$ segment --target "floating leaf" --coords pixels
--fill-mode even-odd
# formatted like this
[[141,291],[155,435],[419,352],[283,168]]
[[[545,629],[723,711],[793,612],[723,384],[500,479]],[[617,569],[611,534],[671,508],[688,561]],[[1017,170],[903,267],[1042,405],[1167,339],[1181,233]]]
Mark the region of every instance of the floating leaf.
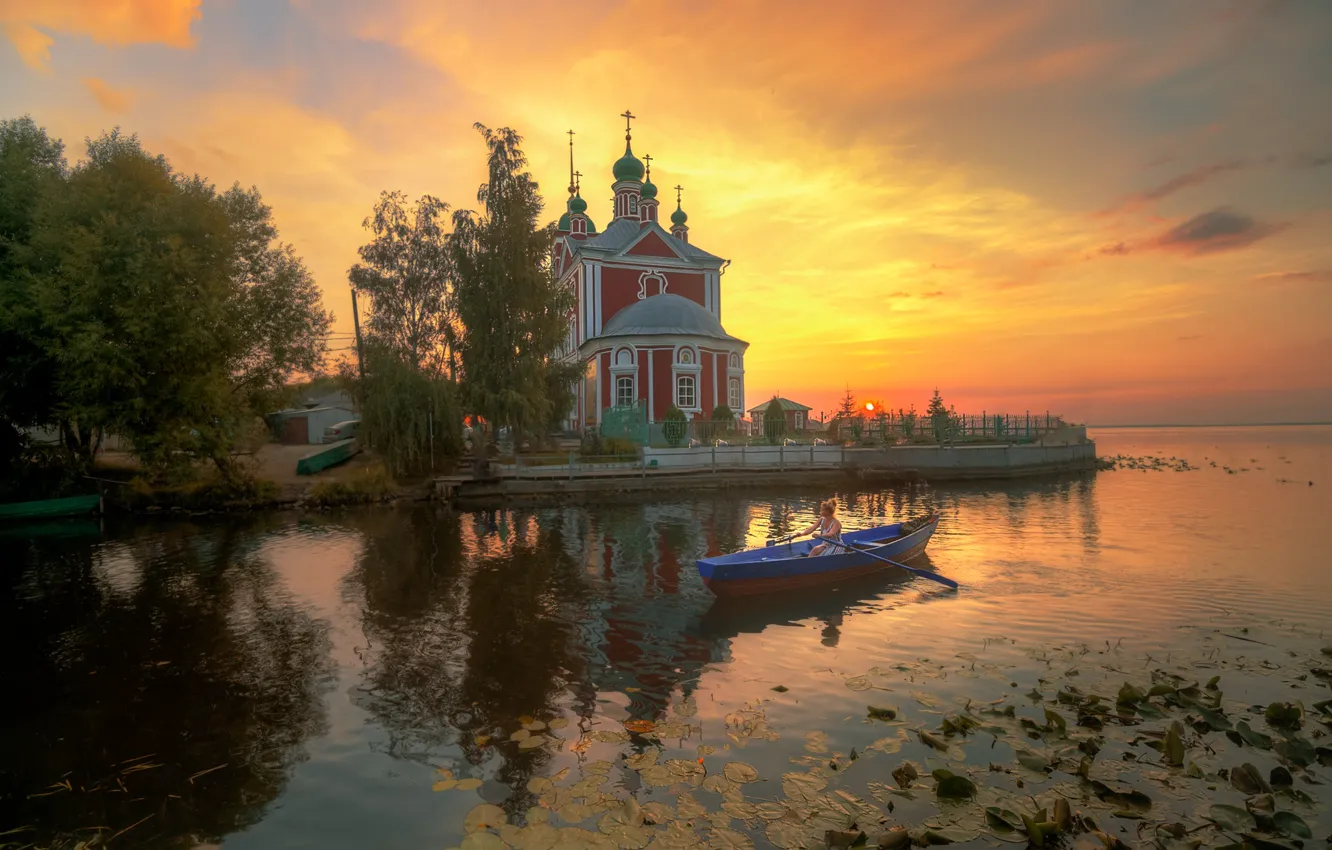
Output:
[[524,728],[517,730],[509,736],[509,740],[512,741],[520,742],[531,737],[532,732]]
[[643,781],[650,786],[663,787],[673,784],[675,780],[670,770],[662,765],[653,765],[642,770],[640,774]]
[[1041,755],[1025,750],[1017,750],[1017,758],[1020,764],[1027,769],[1040,773],[1045,773],[1051,769],[1051,765],[1048,759]]
[[850,678],[845,681],[846,687],[854,691],[866,691],[873,687],[872,683],[868,677],[863,675]]
[[1175,721],[1170,725],[1165,738],[1163,752],[1167,763],[1176,766],[1182,766],[1186,752],[1183,740],[1184,729],[1180,721]]
[[1271,788],[1261,776],[1256,767],[1248,762],[1230,770],[1231,784],[1242,793],[1248,795],[1262,793],[1271,793]]
[[914,700],[923,706],[929,708],[938,708],[941,704],[937,698],[927,692],[919,691],[911,691],[910,694]]
[[1119,784],[1112,786],[1104,782],[1093,780],[1091,784],[1093,791],[1099,799],[1130,811],[1150,809],[1152,803],[1150,798],[1144,793],[1126,785]]
[[524,750],[529,749],[533,749],[542,746],[548,739],[543,735],[538,734],[519,741],[518,744],[520,749]]
[[557,813],[561,819],[568,823],[577,823],[582,821],[589,817],[592,813],[591,808],[584,804],[575,802],[570,802],[565,805],[560,807]]
[[804,749],[809,752],[814,753],[824,753],[828,752],[828,748],[827,743],[828,737],[826,733],[819,731],[811,731],[805,735],[805,742]]
[[936,795],[941,798],[948,799],[966,799],[976,795],[977,786],[967,777],[954,774],[946,769],[935,770],[932,774],[936,781]]
[[987,823],[993,828],[999,831],[1016,831],[1024,829],[1024,825],[1021,816],[1007,809],[1003,809],[997,806],[990,806],[985,809]]
[[944,751],[948,750],[949,746],[947,742],[926,730],[918,730],[921,741],[928,746],[938,750]]
[[626,766],[633,770],[637,771],[655,765],[659,756],[662,751],[658,747],[647,748],[644,752],[626,756]]
[[1066,720],[1058,713],[1047,708],[1043,711],[1047,723],[1047,727],[1052,731],[1056,731],[1061,734],[1065,734],[1067,730]]
[[1270,726],[1276,729],[1298,729],[1302,726],[1303,711],[1299,704],[1272,702],[1265,711],[1265,718]]
[[758,780],[759,774],[757,770],[749,764],[741,762],[730,762],[725,765],[723,769],[723,776],[732,782],[739,784],[745,784],[754,782]]
[[1273,745],[1273,740],[1270,736],[1252,729],[1247,721],[1239,721],[1235,727],[1235,731],[1245,744],[1263,749],[1271,749]]
[[456,784],[456,790],[463,791],[472,791],[480,788],[483,784],[483,780],[479,778],[467,778],[458,781]]
[[488,832],[477,832],[466,836],[460,844],[460,850],[506,850],[508,845],[496,835]]
[[712,850],[753,850],[754,845],[751,839],[744,834],[728,828],[721,827],[712,829],[708,834],[708,847]]
[[810,773],[785,773],[782,778],[782,785],[783,793],[789,798],[799,802],[810,803],[815,801],[818,797],[819,793],[827,787],[827,780],[820,776]]
[[783,850],[804,850],[812,845],[806,841],[810,831],[799,824],[784,820],[780,820],[768,824],[765,831],[765,836],[772,845]]
[[524,728],[530,731],[542,731],[546,729],[548,725],[544,722],[539,720],[534,720],[523,724],[523,728]]
[[634,733],[645,733],[653,731],[657,726],[653,721],[644,719],[627,720],[624,724],[625,729],[629,732]]
[[567,727],[569,722],[567,718],[560,717],[551,720],[548,725],[551,730],[558,730]]
[[897,768],[892,771],[892,775],[900,787],[904,789],[908,788],[913,782],[919,778],[919,774],[914,764],[909,761],[904,761]]
[[1294,813],[1286,811],[1273,814],[1273,821],[1278,831],[1285,835],[1312,841],[1313,836],[1310,827],[1301,817]]
[[1248,811],[1234,806],[1222,804],[1215,804],[1210,807],[1208,817],[1221,828],[1233,832],[1241,832],[1256,829],[1256,822],[1254,818]]
[[898,715],[897,709],[893,707],[869,705],[867,708],[867,713],[870,718],[882,720],[895,720]]
[[493,804],[482,804],[473,808],[464,818],[464,830],[469,833],[492,827],[497,828],[507,822],[507,816],[503,809]]
[[437,792],[455,789],[454,788],[459,784],[455,779],[444,779],[434,783],[432,786],[432,790]]
[[1318,758],[1316,749],[1312,743],[1300,737],[1296,736],[1280,740],[1275,744],[1274,749],[1279,755],[1292,763],[1305,768]]
[[783,685],[777,685],[770,689],[773,691],[779,693],[786,693],[790,689]]
[[1136,705],[1142,702],[1146,699],[1146,694],[1140,689],[1129,683],[1125,682],[1118,692],[1117,699],[1117,704],[1123,706],[1131,706]]

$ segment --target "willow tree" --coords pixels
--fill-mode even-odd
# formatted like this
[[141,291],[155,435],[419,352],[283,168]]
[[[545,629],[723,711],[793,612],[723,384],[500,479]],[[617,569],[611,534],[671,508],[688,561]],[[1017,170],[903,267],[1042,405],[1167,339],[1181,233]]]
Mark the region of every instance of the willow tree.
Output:
[[364,382],[343,369],[361,404],[364,438],[382,455],[395,476],[418,472],[433,462],[455,454],[461,441],[461,415],[450,367],[454,321],[450,283],[452,272],[447,225],[449,205],[427,194],[410,204],[403,192],[384,192],[363,225],[373,235],[358,251],[362,261],[351,268],[348,275],[357,292],[369,296],[363,352],[365,373]]
[[582,365],[558,361],[557,353],[566,339],[568,313],[574,308],[574,293],[559,286],[549,259],[555,231],[538,225],[543,208],[538,185],[527,170],[519,134],[508,128],[495,130],[476,124],[488,148],[488,180],[478,189],[477,200],[484,212],[456,211],[450,243],[454,269],[454,305],[462,332],[456,344],[465,405],[493,427],[508,426],[517,434],[535,434],[557,425],[572,406],[574,382],[582,375]]

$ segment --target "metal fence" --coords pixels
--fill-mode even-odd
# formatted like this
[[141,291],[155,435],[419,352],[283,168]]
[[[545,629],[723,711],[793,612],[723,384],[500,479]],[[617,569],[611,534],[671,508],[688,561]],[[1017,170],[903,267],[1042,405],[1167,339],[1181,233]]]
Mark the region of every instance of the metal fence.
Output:
[[1045,413],[1002,414],[985,412],[976,415],[950,413],[933,417],[913,411],[900,410],[895,412],[887,411],[871,416],[864,416],[832,425],[840,441],[889,443],[901,441],[968,442],[1006,441],[1019,442],[1034,440],[1044,434],[1065,426],[1062,416]]

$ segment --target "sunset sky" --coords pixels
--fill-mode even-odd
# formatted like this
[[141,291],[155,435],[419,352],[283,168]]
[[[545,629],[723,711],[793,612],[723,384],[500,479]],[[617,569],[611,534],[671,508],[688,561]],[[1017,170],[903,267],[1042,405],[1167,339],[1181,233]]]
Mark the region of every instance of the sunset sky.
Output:
[[634,151],[653,155],[654,183],[683,186],[692,242],[733,262],[722,281],[723,320],[729,332],[749,341],[747,396],[752,403],[775,393],[830,411],[847,385],[860,397],[923,408],[935,385],[960,412],[1050,410],[1088,423],[1332,421],[1332,4],[1324,0],[1156,2],[806,2],[731,0],[724,2],[393,0],[0,0],[0,116],[30,114],[81,156],[83,138],[119,124],[183,170],[258,187],[319,282],[343,332],[352,326],[347,272],[364,237],[361,223],[382,189],[431,194],[473,208],[485,154],[472,122],[518,129],[555,219],[565,200],[569,128],[594,222],[610,218],[611,163],[622,153],[623,110],[635,112]]

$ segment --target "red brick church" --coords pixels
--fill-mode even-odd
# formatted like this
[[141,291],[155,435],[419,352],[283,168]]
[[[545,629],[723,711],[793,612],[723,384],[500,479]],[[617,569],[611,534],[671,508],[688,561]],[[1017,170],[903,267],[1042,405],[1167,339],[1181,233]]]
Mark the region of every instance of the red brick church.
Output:
[[614,216],[600,233],[587,213],[588,203],[581,198],[580,173],[573,170],[572,130],[570,136],[570,186],[566,212],[559,220],[553,260],[560,281],[575,291],[578,305],[569,317],[569,340],[565,355],[589,365],[568,424],[575,429],[599,425],[604,408],[642,403],[650,422],[662,421],[672,403],[690,416],[709,416],[714,408],[725,403],[739,417],[744,410],[744,353],[749,344],[726,333],[721,323],[721,278],[730,262],[692,245],[677,184],[677,209],[671,214],[669,231],[658,222],[658,190],[650,178],[651,155],[639,160],[631,150],[630,113],[626,112],[626,149],[613,166]]

